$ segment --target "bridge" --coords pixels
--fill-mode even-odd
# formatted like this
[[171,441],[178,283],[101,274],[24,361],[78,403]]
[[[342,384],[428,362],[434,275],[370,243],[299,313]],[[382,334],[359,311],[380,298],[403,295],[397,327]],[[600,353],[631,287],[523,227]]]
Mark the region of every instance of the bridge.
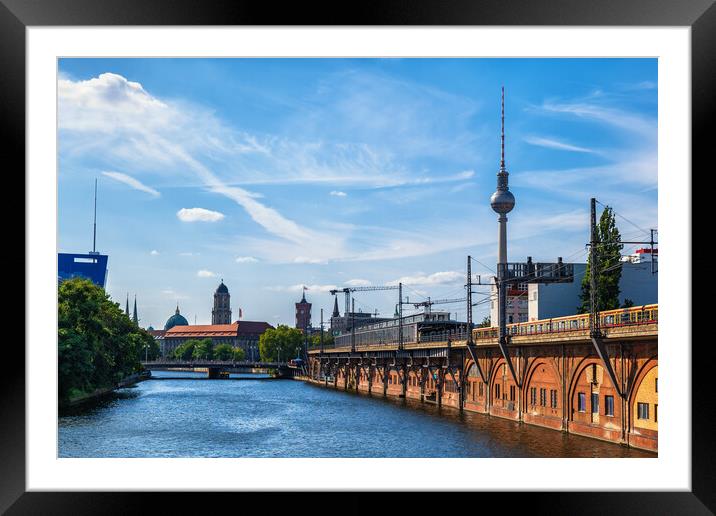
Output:
[[498,327],[476,328],[471,331],[420,334],[411,342],[380,342],[355,345],[313,347],[308,350],[310,382],[339,389],[413,399],[509,419],[656,451],[658,442],[658,304],[600,312],[598,317],[599,337],[595,338],[591,326],[590,313],[507,325],[508,340],[507,355],[499,346]]
[[300,374],[301,368],[286,362],[238,361],[206,360],[199,359],[193,360],[162,359],[151,361],[143,361],[142,364],[146,370],[200,370],[205,369],[207,373],[207,377],[211,379],[228,377],[228,373],[247,373],[275,371],[278,377],[292,377]]

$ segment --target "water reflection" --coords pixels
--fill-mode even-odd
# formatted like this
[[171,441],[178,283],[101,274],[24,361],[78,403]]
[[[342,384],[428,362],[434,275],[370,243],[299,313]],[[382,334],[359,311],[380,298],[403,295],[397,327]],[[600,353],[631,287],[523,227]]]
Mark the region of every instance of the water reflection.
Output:
[[150,380],[120,391],[100,402],[74,409],[62,415],[59,421],[59,457],[653,457],[657,455],[613,444],[493,417],[425,404],[415,401],[341,392],[296,381],[237,375],[228,380],[205,380],[202,373],[172,372],[155,372],[162,380]]

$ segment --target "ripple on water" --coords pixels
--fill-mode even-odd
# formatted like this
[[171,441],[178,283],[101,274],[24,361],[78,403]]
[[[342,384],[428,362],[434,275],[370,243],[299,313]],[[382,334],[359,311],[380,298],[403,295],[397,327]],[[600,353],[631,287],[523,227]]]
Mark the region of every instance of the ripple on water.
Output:
[[656,455],[611,444],[478,414],[463,413],[409,400],[398,400],[346,393],[293,381],[261,380],[216,381],[167,379],[143,382],[95,405],[83,407],[59,418],[59,453],[61,457],[566,457],[574,456],[623,457],[652,457]]

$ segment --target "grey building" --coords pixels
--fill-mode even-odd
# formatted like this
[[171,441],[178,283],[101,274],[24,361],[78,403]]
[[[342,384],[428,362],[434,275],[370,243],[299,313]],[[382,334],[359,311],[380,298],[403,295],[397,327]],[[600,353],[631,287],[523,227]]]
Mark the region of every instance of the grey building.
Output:
[[[529,284],[527,292],[528,317],[529,321],[572,315],[576,313],[581,303],[580,299],[582,279],[586,271],[586,263],[574,263],[574,281],[570,283],[538,284]],[[631,300],[635,305],[653,304],[658,302],[658,274],[652,272],[652,264],[648,261],[631,262],[623,260],[621,277],[619,285],[620,291],[619,298],[620,306],[627,299]]]

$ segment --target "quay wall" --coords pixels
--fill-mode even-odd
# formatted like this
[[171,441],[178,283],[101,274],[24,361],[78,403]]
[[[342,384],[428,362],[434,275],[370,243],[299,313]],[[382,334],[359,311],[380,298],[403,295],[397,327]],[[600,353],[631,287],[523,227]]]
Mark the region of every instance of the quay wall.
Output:
[[609,362],[616,377],[618,390],[613,384],[607,369],[590,342],[568,342],[533,345],[510,345],[510,354],[518,381],[513,378],[506,361],[497,346],[485,345],[477,347],[475,353],[469,353],[466,347],[454,346],[443,353],[393,353],[361,351],[356,352],[309,354],[309,382],[342,390],[418,400],[424,402],[516,421],[621,444],[654,452],[658,452],[658,344],[656,336],[639,339],[610,341],[605,344]]

